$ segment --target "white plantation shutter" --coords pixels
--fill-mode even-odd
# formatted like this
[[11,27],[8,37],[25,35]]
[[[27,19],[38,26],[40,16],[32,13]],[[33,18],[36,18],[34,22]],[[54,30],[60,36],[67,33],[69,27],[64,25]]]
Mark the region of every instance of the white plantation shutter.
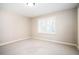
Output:
[[38,32],[41,33],[52,33],[56,31],[55,26],[55,20],[53,19],[48,19],[44,20],[46,19],[42,19],[40,20],[39,18],[38,23]]

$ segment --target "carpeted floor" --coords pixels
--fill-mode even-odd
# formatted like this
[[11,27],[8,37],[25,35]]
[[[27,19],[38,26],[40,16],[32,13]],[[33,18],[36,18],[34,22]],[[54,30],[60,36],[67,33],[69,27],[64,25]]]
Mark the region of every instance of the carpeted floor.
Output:
[[19,41],[15,43],[6,45],[5,46],[1,46],[0,49],[0,55],[78,55],[79,53],[79,51],[75,48],[77,47],[75,47],[64,45],[59,44],[45,41],[33,39],[29,39],[27,40]]

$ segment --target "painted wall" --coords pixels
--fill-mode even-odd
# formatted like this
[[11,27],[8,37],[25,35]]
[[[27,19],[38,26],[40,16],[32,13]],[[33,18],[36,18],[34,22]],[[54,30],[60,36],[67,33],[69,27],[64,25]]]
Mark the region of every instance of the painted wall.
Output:
[[[32,37],[35,38],[39,38],[51,40],[61,41],[66,42],[75,43],[76,45],[77,41],[77,9],[69,9],[71,10],[67,10],[54,13],[48,15],[42,16],[32,19],[33,20],[30,19],[26,17],[19,15],[9,12],[3,11],[0,12],[0,43],[4,43],[5,42],[19,39],[24,38],[31,37],[31,33],[32,35]],[[53,18],[51,17],[56,17],[55,21],[56,19],[56,34],[43,34],[45,33],[41,34],[43,33],[38,33],[37,30],[37,23],[38,19],[45,19],[49,17],[51,19]],[[31,24],[31,20],[32,22],[32,24]],[[31,25],[32,25],[32,27],[31,29]]]
[[[41,16],[33,19],[32,22],[33,26],[32,24],[32,32],[33,36],[31,37],[36,38],[41,38],[45,39],[45,38],[49,40],[63,41],[64,42],[75,43],[76,45],[77,41],[77,9],[68,9],[70,10],[66,10],[54,13],[44,16]],[[48,18],[49,16],[52,20],[54,19],[51,17],[56,17],[55,21],[56,19],[56,34],[50,34],[38,33],[37,28],[37,21],[40,19],[44,19]]]
[[29,38],[31,34],[31,20],[29,18],[19,15],[15,14],[11,12],[5,11],[0,11],[0,44],[3,43],[11,41],[25,38]]

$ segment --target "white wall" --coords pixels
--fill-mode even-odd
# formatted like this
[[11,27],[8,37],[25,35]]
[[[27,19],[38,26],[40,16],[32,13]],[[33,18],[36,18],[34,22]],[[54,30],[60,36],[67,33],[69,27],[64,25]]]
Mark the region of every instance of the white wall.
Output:
[[[3,11],[0,12],[0,43],[4,43],[5,42],[19,39],[24,38],[31,37],[31,31],[32,33],[32,37],[35,38],[41,38],[50,40],[54,40],[66,42],[75,43],[76,45],[77,41],[77,9],[69,9],[71,10],[67,10],[58,12],[43,16],[38,17],[31,20],[31,19],[30,19],[26,17],[21,16],[11,12]],[[37,31],[37,20],[43,18],[44,19],[48,18],[48,17],[52,19],[52,17],[56,16],[54,17],[56,17],[56,34],[39,34]],[[31,25],[31,21],[32,21],[32,23]],[[31,26],[32,25],[32,29]]]
[[[33,26],[32,24],[32,30],[33,38],[41,38],[45,39],[45,38],[49,40],[54,40],[66,42],[73,43],[75,43],[76,45],[77,41],[77,9],[69,9],[71,10],[66,10],[54,13],[44,16],[41,16],[33,19],[32,22]],[[46,19],[48,17],[50,17],[52,20],[52,17],[56,17],[55,21],[56,19],[56,34],[39,34],[37,31],[37,23],[38,19],[43,19],[41,18]]]
[[5,10],[1,11],[0,12],[0,44],[3,43],[11,41],[25,38],[29,38],[31,34],[31,20],[29,18],[22,16],[19,15],[8,11],[3,11]]

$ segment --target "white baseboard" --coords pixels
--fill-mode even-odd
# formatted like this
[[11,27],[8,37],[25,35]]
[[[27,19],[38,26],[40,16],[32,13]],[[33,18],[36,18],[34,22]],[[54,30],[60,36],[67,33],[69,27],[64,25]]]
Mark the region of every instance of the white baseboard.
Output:
[[44,39],[40,38],[34,38],[34,39],[45,40],[43,41],[48,41],[60,44],[68,45],[77,47],[77,44],[66,42],[59,41],[53,40]]
[[[67,45],[74,46],[78,48],[79,49],[79,47],[76,46],[78,45],[77,44],[66,42],[58,41],[54,40],[50,40],[41,38],[32,38],[35,39],[37,39],[47,41],[56,43],[61,44]],[[0,46],[4,46],[5,45],[10,44],[23,40],[28,39],[32,39],[31,37],[27,38],[24,38],[11,41],[0,44]]]
[[0,44],[0,46],[4,46],[5,45],[10,44],[23,40],[28,39],[32,39],[30,38],[21,38],[23,39],[19,39],[7,42]]

